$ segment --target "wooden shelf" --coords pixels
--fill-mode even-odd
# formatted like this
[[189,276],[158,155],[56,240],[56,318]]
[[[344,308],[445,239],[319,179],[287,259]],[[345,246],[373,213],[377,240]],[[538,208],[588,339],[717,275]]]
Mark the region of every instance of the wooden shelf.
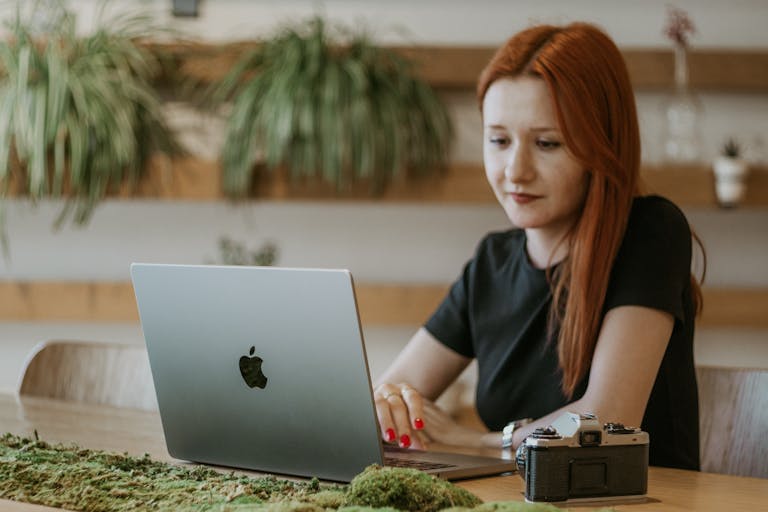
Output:
[[[0,281],[0,322],[139,322],[131,282],[115,281],[96,281],[92,282],[70,281]],[[421,325],[440,302],[448,289],[448,285],[416,285],[361,283],[355,287],[363,326]],[[709,327],[768,328],[768,288],[704,288],[704,312],[697,325]]]
[[[690,80],[693,88],[699,90],[746,92],[768,92],[768,51],[760,49],[716,50],[694,50],[689,54]],[[416,63],[418,73],[435,88],[464,89],[473,89],[480,73],[495,51],[495,47],[481,46],[394,46],[390,48],[412,59]],[[153,43],[148,45],[151,50],[159,55],[164,63],[164,79],[173,80],[173,74],[178,73],[204,84],[218,80],[228,72],[243,52],[256,47],[256,41],[224,44],[182,43],[167,44]],[[636,89],[670,89],[673,84],[673,54],[671,49],[624,48],[622,52],[626,60],[632,82]]]
[[[372,196],[367,183],[362,183],[347,191],[339,192],[332,186],[314,182],[302,184],[291,183],[284,175],[263,175],[255,186],[253,198],[269,200],[339,200],[395,202],[462,203],[495,203],[496,199],[486,181],[482,165],[464,164],[451,166],[444,175],[405,182],[395,182],[385,190],[383,194]],[[220,186],[221,169],[217,162],[189,158],[173,161],[170,166],[153,166],[146,179],[134,194],[124,189],[118,197],[127,198],[134,196],[162,199],[215,200],[224,199]],[[656,193],[666,196],[681,206],[698,207],[717,207],[718,203],[715,195],[714,176],[710,167],[702,166],[646,166],[642,172],[642,178],[648,193]],[[747,184],[747,192],[743,205],[747,207],[768,207],[768,168],[755,168],[750,174]]]
[[[768,52],[759,50],[715,51],[693,50],[689,56],[689,75],[692,88],[699,90],[753,92],[768,91]],[[496,50],[492,47],[426,47],[398,47],[394,49],[411,58],[419,65],[419,72],[434,88],[474,88],[480,73]],[[672,50],[628,48],[622,50],[634,89],[671,89],[674,84],[674,59]]]
[[[337,201],[406,202],[461,204],[494,204],[496,200],[487,184],[482,166],[478,164],[461,164],[453,166],[441,175],[422,179],[394,182],[382,194],[372,195],[368,183],[362,182],[345,191],[338,192],[333,186],[317,182],[291,183],[284,174],[263,175],[259,178],[249,199],[276,201]],[[151,163],[146,177],[135,190],[124,189],[110,196],[119,199],[137,199],[205,201],[226,199],[220,188],[221,168],[217,162],[193,158],[182,158],[171,161],[159,158]],[[710,167],[702,166],[646,166],[642,171],[645,192],[663,195],[681,206],[713,208],[718,206],[714,188],[714,176]],[[747,181],[747,193],[741,207],[762,208],[768,207],[768,168],[752,168]],[[11,183],[9,197],[20,197],[18,185]]]
[[[337,191],[334,186],[317,182],[291,183],[284,174],[269,175],[265,173],[257,181],[249,200],[288,201],[335,201],[404,202],[459,204],[494,204],[496,200],[487,184],[482,166],[478,164],[457,164],[441,175],[421,179],[393,182],[382,194],[372,195],[368,183],[362,182],[345,191]],[[158,158],[150,163],[146,177],[135,190],[124,189],[110,196],[117,199],[146,199],[200,201],[225,200],[221,188],[221,168],[217,162],[195,158],[180,158],[172,161]],[[701,166],[647,166],[641,171],[645,192],[664,195],[682,207],[718,208],[714,185],[714,176],[711,167]],[[760,208],[768,207],[768,168],[752,168],[747,181],[747,193],[741,207]],[[12,182],[8,196],[20,197],[18,185]]]
[[[712,208],[719,206],[715,193],[715,183],[714,174],[710,166],[646,166],[642,172],[642,178],[647,192],[657,193],[669,198],[681,206]],[[768,207],[768,167],[752,168],[747,180],[746,185],[747,191],[743,202],[739,207],[760,208]]]

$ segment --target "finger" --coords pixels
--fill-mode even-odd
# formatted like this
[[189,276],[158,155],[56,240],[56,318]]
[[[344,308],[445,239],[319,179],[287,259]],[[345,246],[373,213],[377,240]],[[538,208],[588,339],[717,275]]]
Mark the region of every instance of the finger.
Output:
[[419,392],[407,385],[401,385],[401,389],[400,393],[408,409],[411,428],[418,431],[423,430],[425,426],[424,421],[425,416],[424,405],[424,400]]
[[391,394],[386,400],[389,406],[389,410],[394,421],[397,437],[397,441],[400,447],[407,448],[411,446],[412,442],[412,434],[410,426],[408,409],[401,395],[399,394]]
[[423,431],[414,431],[414,438],[412,441],[412,448],[422,450],[428,450],[429,448],[430,440],[427,434]]
[[401,388],[390,383],[383,383],[375,389],[373,394],[375,398],[388,398],[389,395],[399,393]]
[[382,439],[386,442],[395,442],[397,439],[397,432],[395,422],[392,416],[388,400],[390,396],[395,395],[399,392],[399,388],[389,383],[384,383],[376,388],[374,392],[374,401],[381,431]]
[[452,422],[453,420],[448,414],[433,403],[434,402],[424,401],[424,419],[425,425],[429,425],[429,427],[435,427],[439,429],[448,423]]
[[397,441],[396,427],[395,422],[390,411],[389,401],[382,396],[378,396],[374,400],[377,415],[381,432],[382,438],[385,442],[391,443]]

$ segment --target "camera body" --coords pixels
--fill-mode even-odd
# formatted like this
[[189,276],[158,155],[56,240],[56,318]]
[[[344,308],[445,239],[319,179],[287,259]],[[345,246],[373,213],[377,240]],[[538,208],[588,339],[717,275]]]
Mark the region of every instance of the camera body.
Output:
[[540,428],[526,438],[518,448],[516,457],[520,475],[525,479],[525,499],[531,502],[555,502],[582,499],[587,500],[599,498],[642,497],[647,491],[649,435],[638,428],[629,428],[617,423],[600,424],[596,416],[588,414],[565,413],[546,428]]

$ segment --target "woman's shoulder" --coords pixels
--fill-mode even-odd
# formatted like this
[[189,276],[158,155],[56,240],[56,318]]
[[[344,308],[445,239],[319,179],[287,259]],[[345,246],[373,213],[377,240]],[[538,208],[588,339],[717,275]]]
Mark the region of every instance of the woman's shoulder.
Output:
[[689,268],[692,248],[692,231],[682,210],[670,200],[656,195],[635,197],[628,221],[623,241],[618,254],[618,260],[632,260],[646,263],[657,258],[667,261],[674,259],[674,255],[679,255],[680,261]]
[[682,210],[674,203],[665,197],[656,195],[649,195],[645,196],[639,196],[634,199],[629,217],[630,224],[635,223],[661,223],[665,224],[670,223],[684,223],[687,227],[688,223]]
[[685,235],[690,236],[690,228],[684,213],[675,203],[664,197],[657,195],[638,196],[634,199],[627,225],[628,233],[634,232],[653,233],[673,235]]
[[644,196],[635,199],[622,243],[613,265],[611,279],[605,301],[604,309],[625,305],[639,305],[670,312],[677,318],[688,323],[688,310],[684,303],[684,292],[690,284],[692,245],[691,231],[683,213],[674,203],[660,196]]

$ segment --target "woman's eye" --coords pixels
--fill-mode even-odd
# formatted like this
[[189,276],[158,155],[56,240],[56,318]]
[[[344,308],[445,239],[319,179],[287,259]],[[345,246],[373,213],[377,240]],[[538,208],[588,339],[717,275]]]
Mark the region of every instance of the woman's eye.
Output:
[[536,142],[537,146],[541,148],[546,150],[559,148],[562,144],[558,141],[542,139],[538,139]]
[[489,142],[494,145],[498,145],[502,146],[507,144],[509,142],[507,137],[497,136],[492,136],[489,138]]

